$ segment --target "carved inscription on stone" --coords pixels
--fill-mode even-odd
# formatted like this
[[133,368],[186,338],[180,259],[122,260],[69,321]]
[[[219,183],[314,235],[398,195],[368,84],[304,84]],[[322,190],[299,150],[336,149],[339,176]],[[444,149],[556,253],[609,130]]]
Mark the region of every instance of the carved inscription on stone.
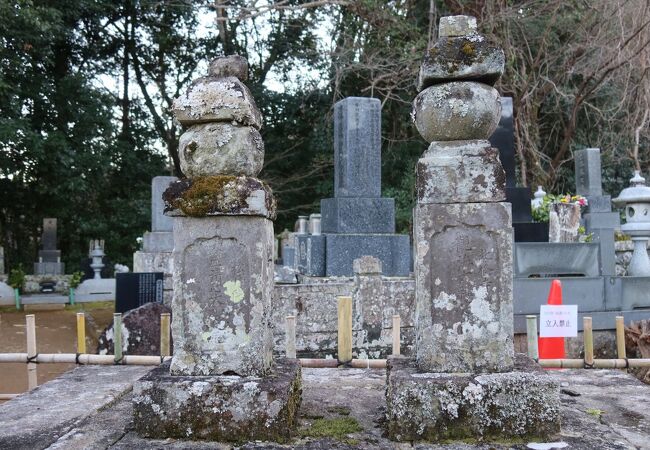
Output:
[[[233,339],[236,334],[241,338],[250,331],[250,286],[251,276],[249,264],[250,258],[248,248],[234,239],[224,239],[216,237],[209,239],[199,239],[185,250],[183,257],[183,265],[185,269],[183,282],[186,298],[193,300],[187,303],[183,318],[186,327],[197,333],[194,322],[197,312],[192,305],[200,305],[202,316],[200,335],[194,334],[200,338],[194,341],[200,351],[229,351],[238,339]],[[229,255],[228,262],[217,255]]]

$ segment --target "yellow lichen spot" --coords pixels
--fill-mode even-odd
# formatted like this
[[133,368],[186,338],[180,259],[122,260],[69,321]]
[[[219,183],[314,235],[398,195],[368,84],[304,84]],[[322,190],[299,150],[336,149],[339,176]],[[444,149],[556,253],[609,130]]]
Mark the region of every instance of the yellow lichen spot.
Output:
[[468,42],[465,42],[461,49],[464,54],[470,57],[474,56],[475,52],[475,49],[471,42],[467,41]]
[[201,336],[203,341],[206,342],[210,339],[211,336],[211,332],[203,332]]
[[224,293],[229,297],[230,297],[231,301],[235,303],[239,303],[244,297],[244,292],[241,287],[241,284],[239,280],[233,281],[228,281],[223,284],[223,286],[225,289]]

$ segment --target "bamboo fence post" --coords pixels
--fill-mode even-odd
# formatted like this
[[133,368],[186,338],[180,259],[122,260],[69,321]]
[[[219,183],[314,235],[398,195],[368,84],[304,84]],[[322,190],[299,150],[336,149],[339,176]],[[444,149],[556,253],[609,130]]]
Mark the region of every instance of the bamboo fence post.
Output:
[[170,356],[170,313],[161,313],[160,320],[160,356]]
[[625,359],[626,357],[625,337],[624,324],[624,316],[616,316],[616,333],[617,355],[618,359]]
[[400,335],[401,327],[401,320],[400,315],[392,315],[392,355],[400,355],[400,349],[401,333]]
[[86,344],[85,321],[85,313],[79,311],[76,315],[77,321],[77,353],[81,354],[86,353]]
[[338,347],[337,352],[339,364],[345,364],[351,362],[352,358],[352,297],[346,296],[338,297]]
[[537,328],[537,317],[534,315],[526,315],[527,327],[527,342],[528,356],[537,362],[539,359],[538,343]]
[[593,340],[592,317],[583,317],[583,328],[584,350],[584,365],[587,367],[593,367],[594,362],[593,345]]
[[122,361],[122,338],[121,321],[122,313],[114,313],[113,325],[113,329],[114,353],[114,364],[120,364]]
[[[28,361],[37,356],[36,344],[35,321],[35,317],[33,314],[25,315],[26,319],[27,354]],[[28,362],[27,366],[28,384],[28,389],[31,390],[36,388],[38,384],[37,381],[37,365],[32,362]]]
[[296,319],[294,315],[287,315],[286,318],[285,354],[286,358],[295,359],[296,357]]

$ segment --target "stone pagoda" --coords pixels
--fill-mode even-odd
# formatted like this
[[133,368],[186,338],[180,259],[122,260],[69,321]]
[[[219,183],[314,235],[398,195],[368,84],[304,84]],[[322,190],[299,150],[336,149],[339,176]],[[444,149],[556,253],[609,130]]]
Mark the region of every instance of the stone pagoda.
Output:
[[417,164],[416,177],[417,202],[414,213],[416,301],[415,320],[415,359],[391,358],[388,363],[386,396],[388,432],[391,439],[402,441],[465,439],[493,439],[516,437],[547,437],[559,431],[559,388],[533,361],[513,352],[513,235],[510,204],[505,202],[505,174],[499,159],[499,153],[487,140],[497,126],[501,113],[500,95],[493,86],[504,71],[504,53],[477,33],[476,19],[467,15],[441,18],[438,40],[426,54],[420,70],[417,96],[414,101],[412,117],[419,132],[430,145]]
[[142,436],[160,438],[171,437],[225,441],[276,440],[289,437],[300,401],[300,369],[297,360],[273,360],[271,323],[274,237],[272,229],[277,205],[268,186],[256,178],[263,165],[264,146],[259,130],[262,125],[262,117],[247,87],[248,62],[238,55],[215,59],[210,65],[208,76],[195,80],[184,95],[174,101],[173,115],[186,129],[178,142],[181,167],[186,177],[170,185],[163,195],[167,214],[173,216],[173,274],[172,331],[174,350],[171,364],[161,366],[142,378],[134,387],[135,428]]

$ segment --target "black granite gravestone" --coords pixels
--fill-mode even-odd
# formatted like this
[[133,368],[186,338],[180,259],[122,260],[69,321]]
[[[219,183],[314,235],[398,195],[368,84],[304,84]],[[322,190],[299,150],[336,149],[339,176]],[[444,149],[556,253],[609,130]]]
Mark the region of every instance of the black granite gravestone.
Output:
[[516,187],[516,181],[513,112],[514,113],[512,98],[508,97],[501,97],[502,113],[498,127],[490,138],[491,145],[499,150],[499,156],[506,175],[506,201],[512,204],[512,218],[515,242],[548,242],[548,224],[533,222],[531,212],[532,193],[529,187]]
[[163,284],[164,272],[153,272],[149,273],[116,273],[116,294],[115,311],[119,313],[124,313],[150,302],[163,303]]

